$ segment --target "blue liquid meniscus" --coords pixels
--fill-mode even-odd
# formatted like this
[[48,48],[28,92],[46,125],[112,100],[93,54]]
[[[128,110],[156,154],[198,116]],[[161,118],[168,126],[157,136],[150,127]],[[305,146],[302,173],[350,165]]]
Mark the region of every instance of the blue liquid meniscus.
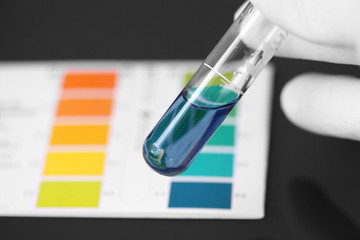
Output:
[[[144,158],[150,167],[160,174],[168,176],[178,175],[187,169],[193,160],[214,133],[239,100],[241,96],[240,92],[235,92],[219,85],[209,86],[201,90],[201,94],[198,94],[193,101],[196,90],[190,88],[181,92],[145,140],[143,147],[143,154]],[[216,96],[215,100],[206,96]]]

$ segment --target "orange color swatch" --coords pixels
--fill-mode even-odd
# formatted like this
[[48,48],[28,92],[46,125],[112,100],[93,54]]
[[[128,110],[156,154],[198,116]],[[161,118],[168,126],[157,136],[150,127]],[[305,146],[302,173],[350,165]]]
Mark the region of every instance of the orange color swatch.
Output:
[[58,116],[109,116],[111,113],[112,100],[110,99],[69,99],[65,100],[60,100],[57,115]]
[[91,144],[101,144],[105,145],[107,142],[108,131],[109,125],[57,125],[53,127],[53,131],[50,143],[53,145],[61,145],[65,144],[67,145],[78,144],[82,145]]
[[115,83],[116,75],[115,73],[69,73],[65,75],[65,80],[63,88],[65,89],[68,88],[114,88]]

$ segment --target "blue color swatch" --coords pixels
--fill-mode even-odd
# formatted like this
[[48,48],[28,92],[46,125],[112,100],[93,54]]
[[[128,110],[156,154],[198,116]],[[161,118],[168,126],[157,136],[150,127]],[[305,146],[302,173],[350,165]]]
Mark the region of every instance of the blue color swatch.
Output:
[[203,208],[226,209],[231,209],[231,194],[232,188],[231,183],[216,183],[194,182],[173,182],[171,185],[171,190],[169,204],[169,208]]

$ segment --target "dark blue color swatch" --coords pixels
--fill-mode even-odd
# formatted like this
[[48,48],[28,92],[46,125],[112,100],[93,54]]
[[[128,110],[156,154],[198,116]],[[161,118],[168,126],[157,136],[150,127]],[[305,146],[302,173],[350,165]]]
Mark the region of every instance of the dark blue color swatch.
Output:
[[232,183],[215,183],[193,182],[172,182],[171,187],[169,206],[171,208],[203,208],[226,209],[231,209],[231,195]]

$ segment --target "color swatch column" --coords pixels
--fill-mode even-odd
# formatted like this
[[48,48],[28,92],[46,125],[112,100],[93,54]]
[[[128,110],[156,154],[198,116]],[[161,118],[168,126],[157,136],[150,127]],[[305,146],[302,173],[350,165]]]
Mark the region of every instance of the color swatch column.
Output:
[[65,74],[63,84],[57,109],[42,177],[37,204],[37,207],[98,207],[100,196],[101,182],[105,161],[112,110],[114,91],[117,77],[115,71],[78,71]]
[[[188,169],[178,177],[172,178],[169,201],[168,208],[197,208],[220,209],[231,209],[233,169],[235,153],[237,108],[235,107],[205,146],[195,159]],[[191,78],[192,73],[185,74],[185,83]]]

